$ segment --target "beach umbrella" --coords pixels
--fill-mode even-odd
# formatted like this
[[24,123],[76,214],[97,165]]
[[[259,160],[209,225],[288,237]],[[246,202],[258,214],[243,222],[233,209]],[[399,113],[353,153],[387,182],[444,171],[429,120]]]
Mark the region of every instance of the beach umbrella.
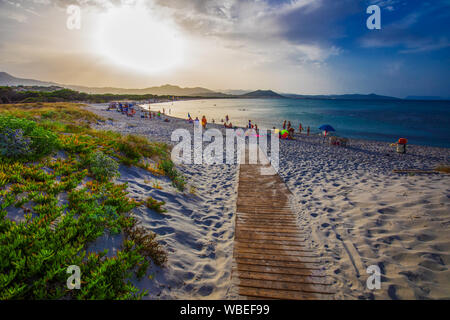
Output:
[[326,124],[319,127],[319,129],[323,131],[331,132],[332,131],[337,131],[330,125]]

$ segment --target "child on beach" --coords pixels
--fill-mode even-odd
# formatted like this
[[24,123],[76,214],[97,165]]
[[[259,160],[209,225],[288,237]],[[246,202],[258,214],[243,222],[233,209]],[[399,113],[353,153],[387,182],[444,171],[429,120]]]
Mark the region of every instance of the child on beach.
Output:
[[202,120],[202,126],[205,130],[206,129],[207,121],[206,117],[204,116],[206,115],[203,115]]
[[199,127],[199,120],[197,116],[196,119],[194,121],[194,127]]
[[291,127],[290,129],[289,127],[288,133],[289,131],[288,139],[292,140],[294,139],[294,135],[295,129]]

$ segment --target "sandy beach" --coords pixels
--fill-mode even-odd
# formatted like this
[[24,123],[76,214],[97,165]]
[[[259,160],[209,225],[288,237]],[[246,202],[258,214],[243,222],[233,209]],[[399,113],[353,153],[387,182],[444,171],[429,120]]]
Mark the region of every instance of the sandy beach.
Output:
[[[297,137],[297,141],[285,141],[280,144],[280,174],[294,195],[293,205],[298,215],[300,225],[311,230],[311,241],[327,260],[326,269],[335,280],[338,299],[370,298],[383,299],[441,299],[450,297],[450,272],[448,268],[450,261],[450,237],[448,233],[450,222],[450,176],[445,174],[404,174],[392,173],[393,169],[434,169],[437,165],[450,163],[450,150],[419,146],[409,146],[408,154],[397,154],[388,143],[357,140],[352,140],[350,147],[344,148],[324,145],[318,137]],[[380,290],[367,290],[366,285],[367,275],[366,270],[370,265],[379,265],[382,274]]]
[[[398,154],[388,143],[352,139],[346,148],[327,145],[317,136],[296,135],[296,140],[280,141],[280,175],[292,193],[291,202],[300,226],[309,232],[310,236],[306,241],[322,258],[324,271],[333,279],[337,299],[437,299],[450,298],[450,237],[447,231],[450,224],[450,175],[441,173],[425,174],[394,174],[393,169],[430,169],[450,163],[450,149],[409,145],[408,154]],[[185,193],[177,192],[168,179],[155,176],[144,170],[121,167],[118,182],[127,182],[131,198],[142,199],[150,195],[160,201],[165,201],[167,213],[159,214],[148,209],[138,208],[132,212],[148,230],[155,232],[169,254],[166,266],[162,268],[153,266],[146,278],[136,284],[139,288],[149,290],[151,299],[233,299],[231,278],[238,165],[182,165],[178,167],[185,177],[188,184]],[[174,144],[170,139],[172,131],[179,128],[192,129],[192,125],[181,119],[166,116],[170,121],[141,119],[137,116],[130,118],[114,111],[106,111],[106,105],[91,105],[86,108],[108,120],[95,124],[96,129],[144,135],[151,140]],[[382,274],[380,290],[370,290],[366,288],[367,268],[371,265],[379,266]],[[114,246],[114,239],[102,239],[101,245]],[[154,182],[158,182],[162,189],[149,187]],[[216,124],[207,127],[223,128]]]

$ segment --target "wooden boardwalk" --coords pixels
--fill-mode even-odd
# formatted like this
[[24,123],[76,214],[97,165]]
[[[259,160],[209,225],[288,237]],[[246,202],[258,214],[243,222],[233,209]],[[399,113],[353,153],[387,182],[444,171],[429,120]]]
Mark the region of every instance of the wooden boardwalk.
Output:
[[289,204],[289,198],[290,192],[278,174],[270,175],[261,175],[262,165],[253,165],[241,164],[239,178],[235,232],[233,274],[233,281],[240,298],[257,299],[332,299],[333,295],[330,284],[322,270],[319,260],[305,242],[305,233],[300,230]]

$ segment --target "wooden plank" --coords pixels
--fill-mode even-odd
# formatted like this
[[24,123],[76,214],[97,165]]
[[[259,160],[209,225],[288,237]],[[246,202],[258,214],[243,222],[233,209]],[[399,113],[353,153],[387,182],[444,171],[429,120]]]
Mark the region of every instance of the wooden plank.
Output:
[[306,239],[296,236],[291,236],[271,235],[267,235],[263,234],[253,233],[243,231],[239,231],[235,233],[235,237],[239,239],[246,239],[265,240],[269,240],[267,241],[276,240],[297,241],[303,242]]
[[237,270],[240,279],[259,280],[275,281],[296,283],[309,284],[320,286],[322,286],[325,288],[331,286],[331,282],[328,281],[327,277],[321,276],[323,277],[318,277],[307,275],[278,274],[278,273],[246,271],[242,270]]
[[244,253],[249,253],[258,254],[262,253],[276,255],[294,256],[303,257],[316,257],[318,256],[314,253],[310,251],[288,251],[282,250],[282,251],[275,249],[252,248],[248,248],[237,246],[239,252]]
[[291,291],[308,292],[312,293],[329,294],[334,294],[328,287],[330,286],[320,285],[314,285],[301,283],[297,283],[277,281],[270,281],[268,280],[264,281],[248,279],[241,279],[240,277],[239,286],[259,288]]
[[259,208],[247,206],[243,206],[239,205],[237,207],[237,211],[241,213],[256,214],[274,215],[278,215],[283,216],[283,215],[288,216],[294,218],[291,213],[289,209],[290,208],[284,208],[286,209],[280,208],[276,208],[278,209],[272,208],[267,208],[269,207],[263,208]]
[[320,264],[316,263],[304,262],[282,261],[276,261],[272,260],[270,261],[264,260],[235,257],[236,263],[239,264],[239,263],[256,265],[265,266],[279,267],[290,268],[307,269],[322,270],[322,268]]
[[239,225],[244,225],[239,227],[239,230],[243,230],[254,231],[272,233],[287,233],[298,234],[299,232],[297,228],[289,227],[291,228],[285,227],[272,227],[269,225],[265,226],[257,226],[253,225],[249,226],[246,224],[239,223]]
[[296,223],[297,221],[295,218],[286,214],[262,213],[251,213],[239,212],[237,215],[238,219],[248,220],[263,221],[276,221],[281,223],[290,222]]
[[291,268],[280,267],[268,266],[255,265],[247,264],[240,263],[236,268],[235,266],[236,272],[243,272],[247,271],[252,272],[257,272],[274,274],[285,275],[289,277],[298,275],[301,276],[308,276],[318,278],[327,278],[325,274],[320,270],[303,269]]
[[321,299],[323,300],[327,299],[331,299],[330,295],[326,295],[315,293],[311,293],[290,291],[267,289],[247,287],[239,287],[239,294],[242,296],[248,296],[262,298],[278,299],[287,300],[317,300]]
[[317,258],[308,256],[304,256],[282,255],[277,255],[260,253],[256,253],[240,252],[239,250],[239,253],[235,254],[235,258],[242,258],[258,260],[263,260],[269,262],[273,261],[282,262],[297,262],[302,263],[300,262],[320,263],[320,262]]
[[283,246],[305,246],[305,242],[303,241],[294,241],[280,240],[260,239],[254,239],[240,238],[235,237],[235,241],[239,242],[244,243],[267,244],[275,244]]
[[260,243],[248,242],[236,241],[234,245],[236,249],[237,247],[242,248],[249,248],[264,249],[268,249],[288,251],[298,251],[309,252],[313,252],[313,250],[309,249],[304,245],[284,245],[269,243]]

